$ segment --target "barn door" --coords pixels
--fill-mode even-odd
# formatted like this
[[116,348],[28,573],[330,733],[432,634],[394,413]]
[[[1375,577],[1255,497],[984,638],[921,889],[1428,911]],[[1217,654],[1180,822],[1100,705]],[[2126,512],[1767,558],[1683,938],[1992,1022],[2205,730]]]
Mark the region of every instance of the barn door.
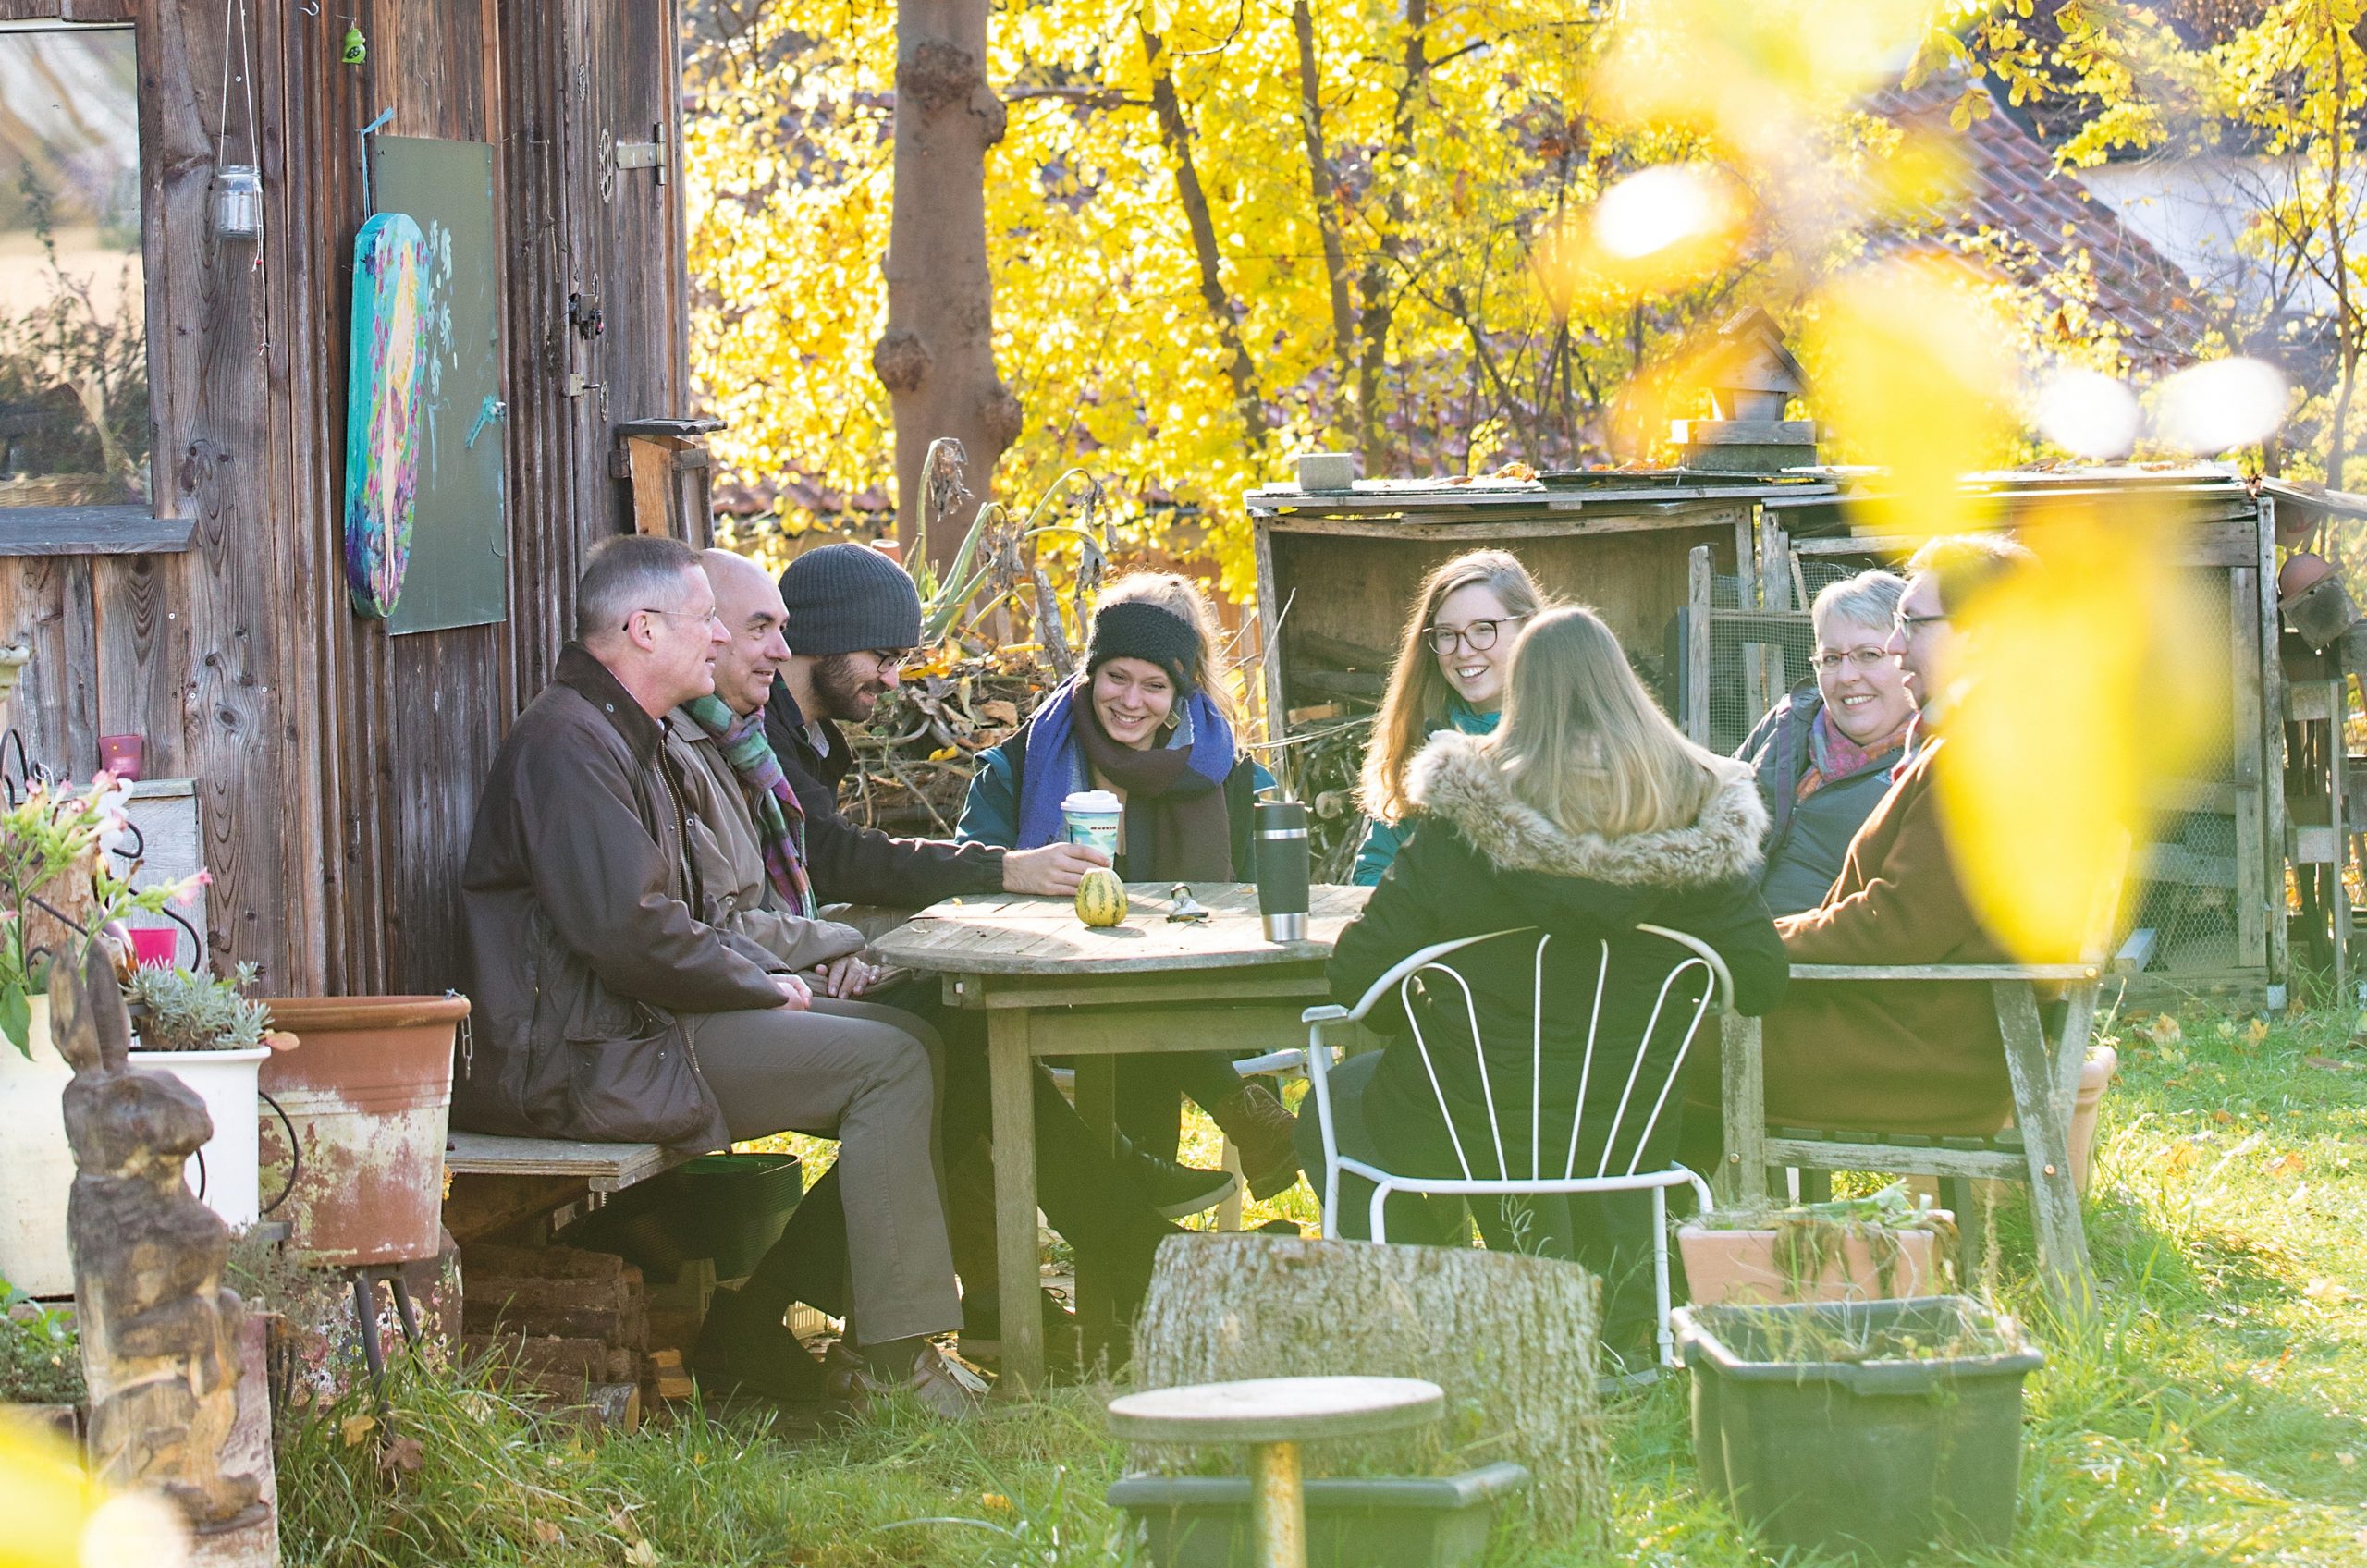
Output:
[[550,303],[564,315],[567,369],[558,390],[571,403],[583,456],[597,459],[587,488],[597,494],[588,514],[598,533],[631,528],[632,489],[619,427],[687,415],[687,299],[681,210],[679,11],[674,0],[564,0],[569,80],[560,111],[568,202],[559,215],[569,268],[563,298]]

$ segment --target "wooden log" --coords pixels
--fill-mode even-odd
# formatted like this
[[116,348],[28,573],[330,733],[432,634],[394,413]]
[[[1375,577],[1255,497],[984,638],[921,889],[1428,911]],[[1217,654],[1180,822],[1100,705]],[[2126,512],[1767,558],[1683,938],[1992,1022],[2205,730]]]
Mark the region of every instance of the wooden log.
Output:
[[684,1367],[681,1351],[674,1349],[654,1351],[646,1359],[656,1398],[670,1401],[690,1399],[694,1391],[693,1381]]
[[620,1280],[627,1266],[617,1255],[560,1246],[528,1247],[479,1243],[463,1246],[462,1262],[468,1276],[483,1275],[489,1280]]
[[490,1354],[520,1371],[555,1373],[611,1382],[633,1380],[639,1357],[633,1350],[590,1338],[570,1338],[504,1333],[464,1335],[463,1351],[472,1360]]
[[1366,702],[1377,702],[1384,694],[1387,680],[1385,675],[1335,670],[1318,668],[1307,668],[1292,671],[1289,678],[1293,686],[1325,696]]
[[610,1280],[570,1279],[551,1280],[488,1278],[470,1280],[465,1295],[464,1333],[506,1332],[568,1338],[589,1338],[638,1350],[646,1339],[646,1310],[638,1269],[626,1269],[620,1278]]
[[1395,663],[1394,654],[1345,639],[1292,625],[1285,631],[1285,645],[1294,657],[1345,669],[1387,674]]
[[[1210,1381],[1348,1373],[1427,1378],[1445,1390],[1450,1419],[1429,1433],[1309,1446],[1314,1473],[1437,1464],[1450,1440],[1459,1460],[1514,1459],[1537,1477],[1527,1502],[1540,1525],[1560,1535],[1597,1530],[1607,1514],[1607,1448],[1594,1384],[1599,1288],[1594,1277],[1572,1264],[1504,1253],[1252,1235],[1177,1236],[1161,1244],[1135,1337],[1135,1382],[1144,1390]],[[1193,1471],[1203,1457],[1189,1450],[1148,1444],[1133,1455],[1137,1468],[1176,1474]],[[1240,1455],[1220,1461],[1237,1469]]]
[[583,1179],[561,1175],[505,1176],[455,1173],[442,1208],[445,1227],[466,1246],[523,1221],[537,1219],[583,1197],[589,1188]]

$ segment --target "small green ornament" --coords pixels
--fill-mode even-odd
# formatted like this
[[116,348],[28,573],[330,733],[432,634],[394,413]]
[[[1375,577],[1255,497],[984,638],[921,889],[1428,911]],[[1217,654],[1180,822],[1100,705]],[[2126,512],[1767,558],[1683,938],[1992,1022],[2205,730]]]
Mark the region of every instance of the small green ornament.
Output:
[[358,65],[365,60],[368,48],[365,37],[358,26],[349,27],[343,42],[341,55],[342,62],[348,65]]

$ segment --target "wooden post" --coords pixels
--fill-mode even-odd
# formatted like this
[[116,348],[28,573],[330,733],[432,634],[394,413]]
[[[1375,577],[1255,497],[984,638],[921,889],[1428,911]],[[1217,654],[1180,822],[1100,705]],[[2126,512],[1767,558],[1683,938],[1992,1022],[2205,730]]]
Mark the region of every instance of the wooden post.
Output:
[[1029,1014],[1026,1009],[996,1009],[987,1013],[998,1243],[999,1294],[1004,1357],[1000,1390],[1022,1395],[1042,1385],[1044,1378],[1044,1348],[1038,1302],[1040,1268],[1037,1240],[1032,1066],[1029,1049]]
[[[2237,709],[2233,746],[2237,754],[2254,753],[2264,776],[2277,782],[2264,793],[2263,841],[2266,846],[2265,886],[2259,890],[2267,903],[2264,953],[2270,983],[2281,986],[2289,981],[2289,924],[2285,894],[2284,843],[2287,815],[2283,792],[2285,682],[2278,645],[2280,620],[2275,585],[2275,498],[2263,493],[2258,499],[2257,557],[2251,572],[2254,590],[2249,656],[2259,672],[2260,698],[2247,729],[2242,709]],[[2245,628],[2239,620],[2235,637],[2245,639]],[[2238,900],[2251,895],[2249,888],[2238,890]]]
[[1709,696],[1711,678],[1711,563],[1710,546],[1695,546],[1688,555],[1688,608],[1685,651],[1686,732],[1697,744],[1709,744]]
[[2263,630],[2257,569],[2238,566],[2229,571],[2233,732],[2231,778],[2236,798],[2237,927],[2238,965],[2265,967],[2269,962],[2269,904],[2281,901],[2284,856],[2282,770],[2275,753],[2251,740],[2265,733],[2263,682],[2266,668],[2277,663],[2273,647],[2274,619]]
[[[2079,1062],[2056,1060],[2048,1048],[2030,982],[2017,980],[1992,982],[2015,1103],[2017,1121],[2024,1140],[2041,1276],[2052,1302],[2067,1318],[2084,1315],[2094,1305],[2094,1281],[2088,1265],[2079,1194],[2072,1179],[2068,1151],[2069,1116],[2078,1083]],[[2067,1027],[2063,1057],[2078,1050]],[[2079,1040],[2084,1042],[2087,1019],[2077,1017]],[[2092,986],[2083,988],[2092,1003]],[[2067,1083],[2071,1096],[2061,1093]]]
[[1719,1174],[1720,1197],[1725,1202],[1746,1206],[1767,1198],[1768,1172],[1765,1145],[1762,1034],[1760,1019],[1730,1012],[1723,1016],[1722,1032],[1724,1164]]

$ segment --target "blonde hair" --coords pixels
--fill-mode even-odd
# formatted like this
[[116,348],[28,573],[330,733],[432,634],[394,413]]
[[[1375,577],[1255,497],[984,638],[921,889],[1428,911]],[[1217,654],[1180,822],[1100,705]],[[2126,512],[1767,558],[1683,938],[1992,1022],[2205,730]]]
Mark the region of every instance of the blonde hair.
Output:
[[1174,614],[1192,627],[1198,640],[1199,685],[1233,731],[1237,745],[1244,741],[1240,706],[1232,688],[1232,670],[1220,654],[1215,614],[1199,584],[1190,578],[1172,572],[1134,571],[1106,582],[1096,608],[1131,601],[1147,602]]
[[1516,796],[1569,833],[1617,838],[1692,825],[1723,781],[1723,761],[1679,732],[1636,676],[1614,635],[1591,609],[1572,606],[1547,611],[1529,623],[1514,645],[1502,723],[1483,742]]
[[1424,580],[1404,631],[1399,653],[1375,720],[1361,774],[1360,802],[1367,815],[1387,823],[1400,822],[1411,807],[1404,794],[1406,769],[1433,725],[1446,721],[1452,689],[1424,635],[1443,599],[1467,586],[1484,586],[1492,592],[1511,617],[1533,616],[1550,601],[1523,564],[1509,551],[1488,549],[1466,553],[1441,565]]

